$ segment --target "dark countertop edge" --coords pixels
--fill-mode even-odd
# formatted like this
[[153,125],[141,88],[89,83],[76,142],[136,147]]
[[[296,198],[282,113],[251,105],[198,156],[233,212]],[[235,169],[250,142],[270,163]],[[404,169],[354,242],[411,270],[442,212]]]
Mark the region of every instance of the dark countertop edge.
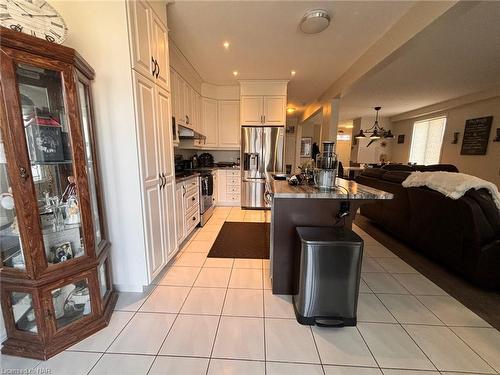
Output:
[[191,175],[187,176],[179,177],[175,177],[175,182],[177,183],[185,181],[190,179],[195,178],[200,176],[200,173],[196,172],[193,172]]

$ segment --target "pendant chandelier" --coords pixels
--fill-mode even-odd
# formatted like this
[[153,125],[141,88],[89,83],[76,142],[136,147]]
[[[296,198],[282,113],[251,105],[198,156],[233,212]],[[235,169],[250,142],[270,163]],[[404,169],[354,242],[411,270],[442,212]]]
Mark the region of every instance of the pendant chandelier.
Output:
[[370,134],[369,138],[373,140],[382,138],[387,139],[393,139],[394,137],[390,130],[386,130],[382,127],[380,127],[378,121],[378,117],[379,111],[382,107],[379,106],[374,108],[376,112],[376,118],[373,126],[366,130],[360,129],[359,133],[354,138],[359,139],[367,138],[366,134]]

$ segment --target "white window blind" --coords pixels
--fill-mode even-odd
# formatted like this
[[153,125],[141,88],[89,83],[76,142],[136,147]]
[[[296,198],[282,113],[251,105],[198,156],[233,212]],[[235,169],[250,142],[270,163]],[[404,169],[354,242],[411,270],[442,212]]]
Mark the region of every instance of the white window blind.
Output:
[[446,117],[440,117],[416,122],[414,123],[409,162],[426,165],[439,163],[443,138],[446,122]]

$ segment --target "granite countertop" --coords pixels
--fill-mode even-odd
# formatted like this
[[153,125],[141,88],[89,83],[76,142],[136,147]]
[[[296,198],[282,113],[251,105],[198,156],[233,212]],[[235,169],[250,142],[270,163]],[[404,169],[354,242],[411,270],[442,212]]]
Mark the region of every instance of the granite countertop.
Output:
[[289,185],[288,180],[276,180],[268,175],[267,182],[268,188],[274,199],[285,198],[302,198],[325,199],[374,200],[389,199],[393,199],[393,194],[367,186],[359,184],[354,181],[337,178],[336,184],[341,187],[334,190],[326,190],[320,189],[313,185],[301,185],[295,186]]

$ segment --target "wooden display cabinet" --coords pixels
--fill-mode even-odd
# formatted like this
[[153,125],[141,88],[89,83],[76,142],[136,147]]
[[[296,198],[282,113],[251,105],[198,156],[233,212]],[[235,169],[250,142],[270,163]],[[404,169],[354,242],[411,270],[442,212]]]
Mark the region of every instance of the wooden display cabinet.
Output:
[[91,83],[94,76],[94,70],[72,49],[7,29],[0,28],[1,89],[0,94],[0,280],[2,310],[8,337],[3,343],[2,353],[42,359],[47,359],[106,326],[109,321],[117,296],[111,285],[110,246],[106,239],[105,222],[102,209],[96,148],[93,126]]

